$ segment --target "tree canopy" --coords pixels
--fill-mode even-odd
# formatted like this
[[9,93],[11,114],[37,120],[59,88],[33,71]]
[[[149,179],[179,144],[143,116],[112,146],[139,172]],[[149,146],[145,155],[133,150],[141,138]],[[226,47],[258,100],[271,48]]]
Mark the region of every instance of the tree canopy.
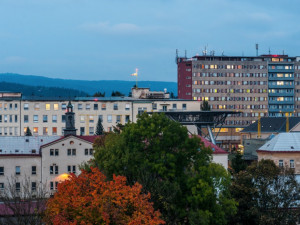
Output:
[[57,225],[66,224],[125,224],[131,225],[146,224],[151,224],[153,225],[164,224],[164,221],[160,219],[160,213],[154,210],[152,205],[149,201],[150,197],[150,193],[146,194],[141,193],[142,187],[140,184],[136,183],[131,186],[126,185],[126,178],[122,176],[113,176],[112,180],[108,181],[105,176],[96,168],[91,168],[90,172],[84,171],[78,176],[71,174],[69,179],[59,184],[57,193],[55,193],[54,197],[49,199],[45,214],[45,223]]
[[238,212],[231,220],[231,224],[253,225],[258,224],[291,225],[296,224],[297,218],[299,214],[299,185],[295,179],[295,176],[292,170],[287,168],[280,168],[276,166],[272,160],[262,160],[252,164],[245,170],[235,174],[231,191],[233,196],[238,202]]
[[208,101],[204,100],[201,105],[201,111],[210,111],[211,109],[210,105],[209,105]]
[[169,224],[226,224],[229,216],[235,213],[236,207],[235,201],[231,198],[229,190],[230,182],[230,176],[226,170],[220,165],[211,162],[212,155],[212,150],[205,147],[199,138],[189,136],[186,127],[181,126],[179,123],[169,120],[164,114],[157,114],[149,115],[145,113],[139,117],[136,123],[127,123],[120,133],[111,133],[106,136],[104,145],[100,146],[94,145],[95,153],[95,164],[111,179],[113,179],[113,174],[126,176],[128,184],[133,185],[136,181],[142,184],[144,193],[151,192],[151,199],[154,203],[154,208],[162,213],[163,219]]

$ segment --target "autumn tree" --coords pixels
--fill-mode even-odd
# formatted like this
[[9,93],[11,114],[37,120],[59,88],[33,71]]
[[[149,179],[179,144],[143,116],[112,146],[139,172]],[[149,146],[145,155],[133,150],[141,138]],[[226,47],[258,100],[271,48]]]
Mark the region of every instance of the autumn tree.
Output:
[[292,170],[287,168],[280,168],[276,166],[272,160],[262,160],[252,164],[245,170],[235,174],[233,184],[231,190],[233,196],[238,202],[238,213],[232,217],[230,224],[238,224],[249,225],[262,224],[285,225],[295,225],[299,214],[299,185],[296,180]]
[[126,178],[121,176],[113,176],[112,180],[108,181],[105,176],[96,168],[91,168],[90,172],[84,171],[78,176],[71,174],[69,179],[59,184],[57,193],[48,201],[47,206],[45,220],[47,224],[61,225],[62,224],[116,224],[120,225],[125,224],[135,225],[142,224],[164,224],[164,221],[160,219],[160,213],[154,210],[152,205],[149,201],[150,197],[150,193],[146,194],[141,194],[142,186],[137,183],[131,186],[126,185]]
[[169,120],[164,114],[157,114],[149,115],[145,113],[139,117],[138,122],[126,124],[121,133],[112,133],[106,136],[104,145],[100,146],[94,146],[95,152],[95,161],[99,168],[107,175],[109,179],[112,179],[114,174],[126,176],[128,184],[132,185],[136,182],[142,184],[144,193],[151,192],[151,199],[154,203],[154,208],[162,213],[163,219],[169,224],[226,224],[229,215],[234,214],[236,208],[235,201],[231,198],[229,190],[230,182],[230,176],[226,170],[220,165],[211,163],[211,158],[212,150],[205,147],[199,138],[195,137],[189,137],[186,127],[181,126],[179,123]]

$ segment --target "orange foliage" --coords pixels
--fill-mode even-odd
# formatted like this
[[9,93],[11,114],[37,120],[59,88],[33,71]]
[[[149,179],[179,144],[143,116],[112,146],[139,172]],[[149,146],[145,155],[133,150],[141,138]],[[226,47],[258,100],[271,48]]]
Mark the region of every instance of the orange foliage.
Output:
[[159,218],[161,214],[157,211],[154,211],[152,204],[149,202],[150,194],[145,195],[141,193],[142,186],[137,183],[132,186],[126,186],[126,178],[122,176],[114,176],[112,181],[107,181],[105,175],[100,172],[97,168],[91,168],[91,172],[82,171],[82,173],[78,176],[71,174],[70,179],[63,182],[58,185],[58,192],[48,201],[45,216],[45,221],[47,224],[62,225],[97,224],[124,224],[133,225],[148,224],[153,225],[160,224],[164,224],[165,222]]

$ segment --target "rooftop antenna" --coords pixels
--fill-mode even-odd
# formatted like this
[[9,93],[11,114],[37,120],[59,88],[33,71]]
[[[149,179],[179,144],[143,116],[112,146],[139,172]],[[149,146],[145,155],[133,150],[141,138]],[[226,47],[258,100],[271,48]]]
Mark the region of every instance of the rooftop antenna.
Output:
[[269,55],[271,55],[271,51],[269,46]]
[[258,58],[258,50],[259,46],[257,42],[255,46],[256,46],[256,55]]
[[224,51],[222,51],[221,55],[224,56]]
[[210,55],[213,56],[214,56],[215,52],[213,49],[211,52],[210,50]]
[[178,63],[178,49],[176,49],[176,52],[175,63]]
[[203,51],[202,51],[204,56],[206,56],[207,52],[207,46],[205,44],[205,47]]
[[185,50],[185,58],[187,58],[187,50]]

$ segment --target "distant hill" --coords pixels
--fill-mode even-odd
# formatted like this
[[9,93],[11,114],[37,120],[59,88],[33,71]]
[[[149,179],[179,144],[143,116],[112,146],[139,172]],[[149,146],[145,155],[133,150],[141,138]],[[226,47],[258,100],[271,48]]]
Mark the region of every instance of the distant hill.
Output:
[[[135,84],[135,81],[106,80],[101,80],[89,81],[83,80],[61,79],[50,78],[39,76],[29,75],[25,75],[6,73],[2,73],[0,76],[0,81],[15,83],[34,86],[36,85],[48,87],[56,87],[73,89],[86,92],[91,95],[97,92],[105,92],[106,96],[110,96],[112,91],[119,91],[127,96],[132,88]],[[139,81],[138,84],[139,87],[148,87],[154,91],[162,91],[166,88],[168,92],[173,92],[176,97],[177,93],[177,82],[147,81]],[[0,91],[4,91],[1,87]]]
[[0,91],[19,92],[23,92],[21,93],[25,96],[30,96],[51,97],[63,97],[84,96],[88,96],[88,93],[85,92],[72,89],[55,87],[34,86],[19,84],[14,83],[2,82],[0,80]]

